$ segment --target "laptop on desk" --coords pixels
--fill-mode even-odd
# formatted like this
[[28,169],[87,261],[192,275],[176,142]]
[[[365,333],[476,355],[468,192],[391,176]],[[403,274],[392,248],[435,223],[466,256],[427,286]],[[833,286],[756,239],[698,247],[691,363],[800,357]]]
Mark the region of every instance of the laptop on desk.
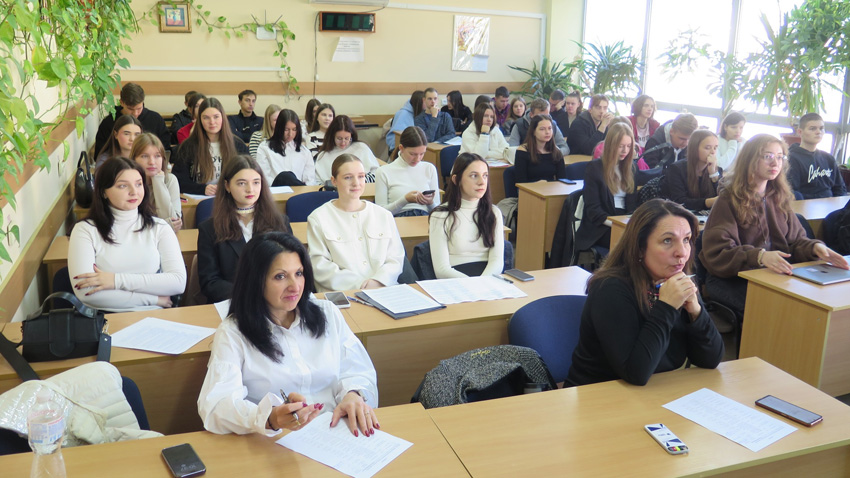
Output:
[[[846,281],[850,281],[850,270],[843,269],[827,264],[812,265],[794,268],[792,271],[792,275],[799,278],[822,285],[827,285]],[[844,258],[850,260],[850,255]]]

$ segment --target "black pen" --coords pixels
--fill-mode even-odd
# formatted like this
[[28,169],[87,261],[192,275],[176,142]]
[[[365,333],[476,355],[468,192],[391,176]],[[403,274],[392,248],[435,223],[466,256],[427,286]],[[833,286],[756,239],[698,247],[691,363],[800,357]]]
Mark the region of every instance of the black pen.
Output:
[[511,284],[515,283],[511,280],[496,274],[492,274],[492,276],[496,278],[504,281]]
[[284,402],[284,404],[290,404],[291,402],[288,396],[281,387],[280,392],[281,396]]

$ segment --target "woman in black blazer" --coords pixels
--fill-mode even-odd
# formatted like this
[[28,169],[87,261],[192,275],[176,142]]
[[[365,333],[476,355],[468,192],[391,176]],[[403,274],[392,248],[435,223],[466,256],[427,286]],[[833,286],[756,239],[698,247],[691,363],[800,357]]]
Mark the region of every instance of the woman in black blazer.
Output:
[[233,280],[241,253],[250,238],[263,232],[276,231],[291,233],[288,218],[277,210],[261,168],[250,155],[239,155],[225,165],[217,186],[212,217],[200,224],[198,239],[198,274],[201,290],[211,304],[231,298]]
[[596,246],[608,248],[610,243],[610,223],[607,223],[607,217],[632,213],[638,205],[634,176],[634,138],[632,130],[628,125],[618,123],[609,127],[601,159],[591,161],[586,168],[583,192],[584,208],[580,226],[576,234],[576,248],[580,251]]

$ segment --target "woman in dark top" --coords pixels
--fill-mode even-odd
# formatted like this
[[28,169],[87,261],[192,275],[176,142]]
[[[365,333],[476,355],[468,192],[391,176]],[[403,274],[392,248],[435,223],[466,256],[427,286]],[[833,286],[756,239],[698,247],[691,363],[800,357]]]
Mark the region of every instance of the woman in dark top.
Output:
[[291,232],[288,219],[278,211],[261,168],[253,158],[246,154],[237,156],[225,166],[219,181],[213,209],[213,216],[200,224],[198,234],[198,274],[201,291],[211,304],[231,298],[233,283],[239,258],[248,241],[254,236],[269,231]]
[[441,108],[441,112],[445,112],[450,115],[456,132],[463,132],[469,125],[473,118],[472,110],[464,105],[461,92],[457,90],[453,90],[448,93],[447,98],[447,104]]
[[609,127],[601,160],[591,160],[586,169],[583,191],[584,208],[580,225],[576,235],[576,247],[578,251],[586,250],[595,245],[608,249],[610,241],[610,226],[607,217],[633,213],[638,203],[634,178],[634,139],[632,129],[629,125],[618,123]]
[[564,386],[574,386],[619,379],[635,385],[645,385],[652,374],[677,369],[688,359],[699,368],[716,368],[724,355],[724,344],[703,304],[696,285],[687,275],[691,271],[693,243],[698,233],[698,222],[695,216],[679,205],[667,200],[654,199],[637,208],[627,225],[623,237],[603,265],[588,281],[588,295],[581,318],[579,343],[573,353],[572,364]]
[[669,166],[661,183],[662,193],[664,197],[680,204],[692,211],[710,210],[717,198],[717,187],[724,171],[717,165],[717,158],[718,138],[713,132],[701,129],[694,132],[690,138],[685,161],[678,161]]
[[556,147],[554,139],[554,123],[549,115],[537,115],[532,118],[529,127],[529,132],[526,136],[526,143],[517,149],[515,157],[515,167],[516,183],[522,183],[534,182],[542,180],[549,181],[566,177],[564,160],[560,150]]

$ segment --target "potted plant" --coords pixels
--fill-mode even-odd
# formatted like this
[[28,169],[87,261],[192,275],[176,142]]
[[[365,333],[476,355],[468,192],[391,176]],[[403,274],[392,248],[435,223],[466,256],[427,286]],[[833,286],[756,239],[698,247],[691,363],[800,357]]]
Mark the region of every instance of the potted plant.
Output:
[[560,89],[568,93],[581,87],[575,83],[571,79],[579,64],[578,62],[568,63],[561,61],[552,63],[548,58],[544,57],[539,67],[539,69],[535,61],[531,69],[509,65],[510,68],[528,75],[528,78],[519,92],[513,92],[523,96],[534,98],[538,97],[548,99],[549,95],[556,89]]
[[610,45],[578,44],[584,54],[579,63],[581,82],[584,86],[585,94],[603,94],[607,95],[616,109],[617,102],[628,102],[640,92],[640,81],[643,64],[641,60],[633,51],[632,47],[624,45],[623,40]]

